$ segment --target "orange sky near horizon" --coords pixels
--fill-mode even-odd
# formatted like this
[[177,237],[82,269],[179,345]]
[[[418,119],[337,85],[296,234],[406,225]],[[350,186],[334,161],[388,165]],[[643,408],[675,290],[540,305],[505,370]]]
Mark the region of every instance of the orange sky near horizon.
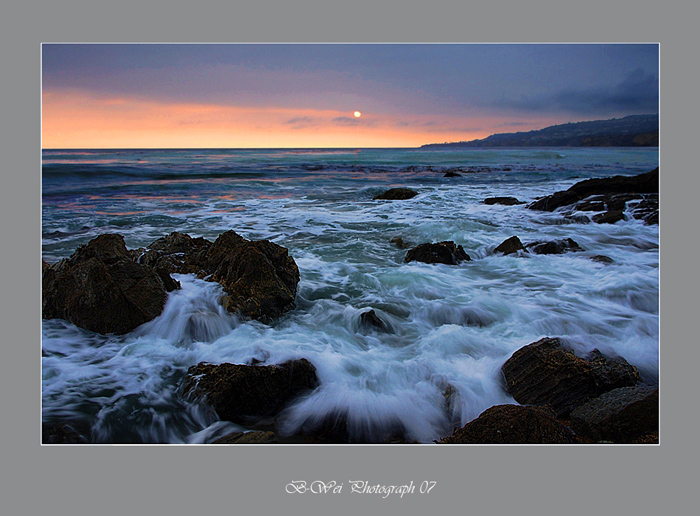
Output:
[[[171,103],[123,97],[102,97],[78,91],[44,92],[42,98],[42,149],[82,148],[277,148],[418,147],[424,144],[483,138],[496,131],[483,131],[464,129],[464,119],[443,118],[439,124],[419,116],[405,116],[400,119],[393,115],[367,112],[358,106],[363,116],[355,119],[353,112],[272,107],[246,107],[200,103]],[[476,127],[495,126],[501,121],[475,118],[469,122]]]

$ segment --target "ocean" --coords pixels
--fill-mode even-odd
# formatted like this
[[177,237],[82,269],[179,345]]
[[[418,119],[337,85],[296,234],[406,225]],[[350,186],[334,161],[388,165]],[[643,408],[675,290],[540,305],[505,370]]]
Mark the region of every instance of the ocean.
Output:
[[[500,368],[515,350],[545,337],[559,337],[581,354],[597,349],[623,358],[636,367],[647,384],[659,381],[659,226],[632,219],[612,224],[574,223],[557,213],[528,210],[525,205],[484,205],[487,197],[513,196],[527,203],[588,178],[640,174],[658,167],[658,148],[520,148],[516,149],[264,149],[44,150],[42,166],[42,255],[52,264],[102,233],[123,234],[128,248],[141,248],[174,231],[212,240],[230,229],[251,240],[267,239],[288,249],[301,271],[295,308],[270,325],[255,321],[241,322],[220,307],[221,287],[188,275],[175,275],[183,289],[170,293],[163,314],[126,335],[99,335],[58,319],[42,321],[42,421],[71,421],[87,433],[92,443],[208,443],[232,432],[254,429],[219,420],[210,408],[182,397],[181,387],[188,368],[200,362],[246,364],[255,359],[271,365],[304,357],[316,367],[320,387],[294,401],[274,421],[279,437],[293,436],[333,415],[343,415],[353,442],[383,442],[398,425],[409,442],[433,443],[494,405],[516,402],[505,390]],[[404,262],[406,251],[390,241],[399,236],[409,245],[450,240],[462,245],[473,261],[450,265]],[[493,249],[515,234],[524,242],[573,238],[585,251],[560,255],[499,255]],[[375,195],[398,185],[419,191],[415,198],[397,201],[372,200]],[[372,309],[386,322],[389,332],[370,331],[360,326],[360,313]],[[589,259],[595,255],[606,255],[615,261],[607,265]],[[459,177],[444,177],[452,169]]]

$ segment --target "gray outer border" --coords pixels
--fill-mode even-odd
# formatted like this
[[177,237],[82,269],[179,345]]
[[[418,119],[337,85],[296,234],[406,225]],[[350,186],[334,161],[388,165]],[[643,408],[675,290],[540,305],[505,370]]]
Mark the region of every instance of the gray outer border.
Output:
[[[5,365],[3,379],[3,451],[4,505],[29,513],[69,510],[73,514],[122,514],[126,513],[191,514],[210,510],[259,514],[306,510],[312,513],[354,514],[364,509],[419,514],[455,509],[468,514],[500,514],[514,510],[545,514],[585,514],[623,510],[627,514],[660,514],[667,506],[690,505],[689,434],[692,422],[673,407],[694,407],[683,384],[697,343],[682,338],[697,304],[690,301],[688,256],[676,240],[688,233],[677,207],[690,205],[688,179],[680,175],[693,165],[687,153],[692,149],[686,103],[698,104],[688,93],[693,84],[686,71],[695,68],[694,18],[689,8],[648,2],[592,1],[565,6],[557,1],[497,2],[483,5],[365,1],[334,5],[319,1],[216,6],[213,2],[150,2],[127,0],[98,6],[95,2],[70,0],[61,2],[30,1],[5,7],[2,21],[3,105],[3,190],[4,265],[3,314]],[[40,398],[39,354],[40,260],[40,43],[44,41],[371,42],[661,42],[662,138],[662,214],[663,240],[661,284],[662,400],[661,446],[641,447],[451,447],[447,446],[385,447],[194,447],[180,446],[41,447],[38,402]],[[375,495],[350,495],[348,483],[352,478],[386,485],[436,479],[437,485],[429,495],[381,498]],[[287,495],[284,486],[292,480],[344,482],[343,495]]]

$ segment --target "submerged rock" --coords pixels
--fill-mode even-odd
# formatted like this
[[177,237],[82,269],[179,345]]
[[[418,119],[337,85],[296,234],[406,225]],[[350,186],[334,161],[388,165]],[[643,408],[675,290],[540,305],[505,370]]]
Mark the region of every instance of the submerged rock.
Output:
[[490,408],[483,412],[480,416],[463,427],[454,431],[452,435],[441,439],[437,444],[570,444],[576,442],[573,432],[557,420],[551,410],[545,407],[522,406],[516,405],[498,405]]
[[418,192],[409,188],[400,188],[396,188],[390,189],[373,197],[374,200],[403,200],[412,198],[419,194]]
[[525,202],[521,201],[514,197],[492,197],[484,199],[483,203],[489,205],[499,204],[504,205],[512,205],[525,204]]
[[452,265],[456,265],[463,261],[472,261],[461,245],[457,245],[452,241],[444,241],[442,242],[421,244],[409,251],[405,258],[405,262],[418,261],[431,264],[438,263]]
[[654,432],[658,432],[659,412],[658,388],[646,385],[627,386],[609,391],[597,397],[578,407],[571,412],[571,422],[575,431],[596,441],[612,441],[616,443],[625,443]]
[[607,358],[596,349],[586,358],[579,357],[565,347],[559,338],[543,338],[516,351],[505,363],[502,368],[506,383],[507,390],[520,404],[550,405],[558,417],[565,417],[575,408],[600,395],[615,388],[635,385],[639,379],[639,374],[636,368],[627,363],[623,358]]
[[376,314],[375,310],[370,310],[360,314],[360,325],[362,328],[371,329],[377,330],[381,332],[388,332],[390,331],[386,323]]
[[318,383],[315,367],[306,359],[299,359],[276,365],[261,366],[257,365],[239,365],[227,363],[216,365],[201,363],[189,368],[183,389],[185,396],[192,398],[203,398],[216,412],[221,419],[239,423],[245,423],[252,419],[273,416],[295,397],[304,392],[315,388]]
[[402,249],[406,249],[410,246],[404,241],[402,237],[392,237],[390,241],[390,243],[391,243],[397,246]]
[[116,234],[104,234],[79,247],[71,257],[63,260],[45,270],[42,281],[42,317],[46,319],[58,318],[67,320],[80,327],[102,334],[110,333],[125,334],[160,314],[167,298],[168,290],[161,276],[153,268],[134,262],[126,248],[123,236]]
[[526,250],[519,238],[517,236],[513,236],[507,239],[494,249],[494,252],[498,253],[502,253],[506,255],[515,253],[520,250]]
[[600,263],[607,264],[611,264],[615,263],[613,259],[607,256],[603,255],[596,255],[589,258],[593,261]]
[[454,177],[462,177],[462,175],[457,172],[450,170],[448,170],[444,175],[443,177],[449,178]]

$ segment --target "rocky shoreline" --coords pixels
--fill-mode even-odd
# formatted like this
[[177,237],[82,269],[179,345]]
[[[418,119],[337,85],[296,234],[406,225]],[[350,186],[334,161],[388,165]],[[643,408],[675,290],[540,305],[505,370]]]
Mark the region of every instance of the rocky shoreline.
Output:
[[[84,329],[103,334],[124,334],[160,315],[169,292],[181,288],[171,273],[193,274],[203,280],[219,282],[224,292],[223,306],[238,317],[270,323],[294,307],[300,271],[287,249],[266,240],[250,241],[229,230],[212,241],[175,232],[157,240],[145,248],[128,250],[121,234],[104,234],[79,247],[72,256],[54,264],[42,263],[42,318],[62,318]],[[503,387],[519,405],[500,405],[489,408],[477,418],[436,443],[443,444],[583,444],[596,443],[641,444],[658,443],[658,386],[643,384],[636,369],[620,357],[606,356],[596,349],[587,356],[578,356],[558,337],[547,337],[517,350],[502,366]],[[219,444],[257,444],[281,442],[324,443],[352,443],[345,414],[336,414],[292,437],[281,437],[273,431],[275,418],[290,403],[319,386],[314,366],[306,358],[280,364],[196,364],[189,369],[179,395],[208,405],[220,419],[252,426],[253,432],[232,434],[214,441]],[[581,212],[598,211],[591,220],[598,223],[614,223],[629,215],[648,224],[658,224],[658,170],[630,178],[590,179],[531,203],[527,209],[546,211],[562,210],[564,217],[574,217]],[[404,260],[457,266],[472,259],[461,246],[451,241],[421,244],[408,250]],[[515,235],[493,249],[500,254],[558,254],[584,251],[573,239],[523,244]],[[42,443],[88,443],[88,437],[68,421],[42,425]],[[374,331],[391,331],[373,309],[362,314],[361,327]],[[408,189],[392,189],[374,199],[399,200],[414,198],[419,193]],[[399,424],[386,433],[385,443],[408,443]],[[486,199],[484,204],[523,205],[512,196]],[[391,241],[403,249],[409,247],[399,236]],[[594,260],[610,264],[608,256],[594,256]]]

